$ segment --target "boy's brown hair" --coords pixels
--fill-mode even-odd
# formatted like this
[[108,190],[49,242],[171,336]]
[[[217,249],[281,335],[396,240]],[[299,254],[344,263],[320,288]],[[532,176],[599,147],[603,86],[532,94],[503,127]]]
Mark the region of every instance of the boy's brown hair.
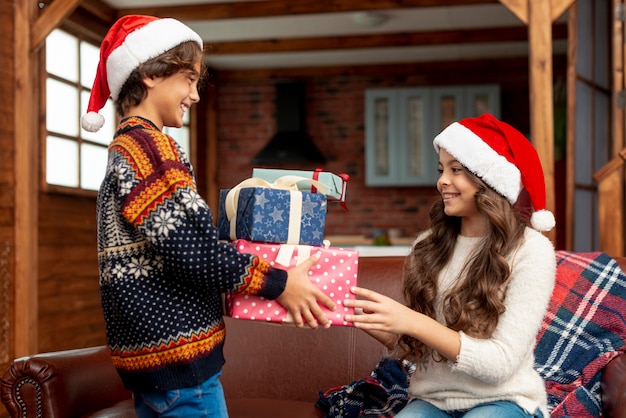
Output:
[[151,59],[143,63],[131,73],[121,89],[118,99],[115,104],[117,115],[122,116],[132,107],[140,104],[147,94],[147,89],[143,81],[145,78],[156,77],[168,77],[184,70],[195,72],[195,65],[200,59],[201,65],[201,73],[197,76],[202,77],[206,73],[204,61],[202,59],[202,51],[194,41],[188,41],[182,43],[158,56]]

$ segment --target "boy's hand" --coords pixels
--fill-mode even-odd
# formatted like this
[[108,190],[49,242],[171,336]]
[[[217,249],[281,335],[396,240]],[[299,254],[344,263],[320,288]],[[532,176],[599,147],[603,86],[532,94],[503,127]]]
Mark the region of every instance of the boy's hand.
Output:
[[331,310],[335,310],[335,305],[333,301],[319,289],[312,284],[308,277],[308,271],[319,259],[319,254],[315,254],[299,265],[288,270],[288,276],[284,291],[276,300],[286,308],[294,319],[296,326],[300,328],[304,326],[304,320],[312,328],[317,328],[319,324],[326,328],[330,326],[330,322],[318,304],[319,301]]

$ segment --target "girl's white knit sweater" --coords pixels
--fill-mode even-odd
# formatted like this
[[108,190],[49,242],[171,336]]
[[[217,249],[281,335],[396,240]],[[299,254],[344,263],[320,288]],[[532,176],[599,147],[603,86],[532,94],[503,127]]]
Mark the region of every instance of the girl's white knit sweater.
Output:
[[[549,416],[547,409],[547,397],[543,380],[534,369],[534,349],[537,335],[553,289],[556,269],[556,260],[553,245],[547,238],[535,230],[527,228],[524,243],[509,259],[512,277],[505,299],[506,311],[501,315],[497,328],[490,339],[475,339],[460,332],[461,348],[455,363],[444,360],[437,362],[432,360],[419,367],[412,377],[409,389],[410,396],[427,401],[443,410],[464,410],[486,402],[501,400],[513,401],[531,414],[540,408],[544,416]],[[439,297],[451,287],[474,250],[480,244],[482,239],[459,236],[452,259],[439,275]],[[439,309],[437,321],[445,322]]]

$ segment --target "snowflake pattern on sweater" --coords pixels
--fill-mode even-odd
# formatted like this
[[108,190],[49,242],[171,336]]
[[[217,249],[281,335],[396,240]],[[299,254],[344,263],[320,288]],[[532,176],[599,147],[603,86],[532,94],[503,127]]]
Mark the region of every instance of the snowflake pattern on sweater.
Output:
[[97,198],[98,247],[101,299],[108,341],[114,363],[126,387],[138,391],[169,390],[197,385],[220,371],[224,361],[222,350],[225,335],[221,294],[228,291],[259,295],[274,300],[284,289],[287,275],[285,271],[271,268],[267,263],[253,255],[240,253],[230,244],[219,240],[210,209],[197,191],[192,167],[179,145],[150,122],[137,116],[122,121],[110,146],[106,173]]

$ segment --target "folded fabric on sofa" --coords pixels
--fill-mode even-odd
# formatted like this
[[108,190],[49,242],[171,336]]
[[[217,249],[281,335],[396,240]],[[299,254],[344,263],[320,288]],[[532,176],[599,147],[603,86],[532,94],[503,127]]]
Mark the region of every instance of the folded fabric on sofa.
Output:
[[332,388],[325,391],[320,391],[320,397],[315,406],[322,410],[325,418],[354,418],[358,417],[373,418],[385,418],[395,416],[406,404],[408,399],[407,392],[410,376],[415,371],[415,366],[410,362],[384,357],[376,366],[369,377],[349,383],[349,384]]

